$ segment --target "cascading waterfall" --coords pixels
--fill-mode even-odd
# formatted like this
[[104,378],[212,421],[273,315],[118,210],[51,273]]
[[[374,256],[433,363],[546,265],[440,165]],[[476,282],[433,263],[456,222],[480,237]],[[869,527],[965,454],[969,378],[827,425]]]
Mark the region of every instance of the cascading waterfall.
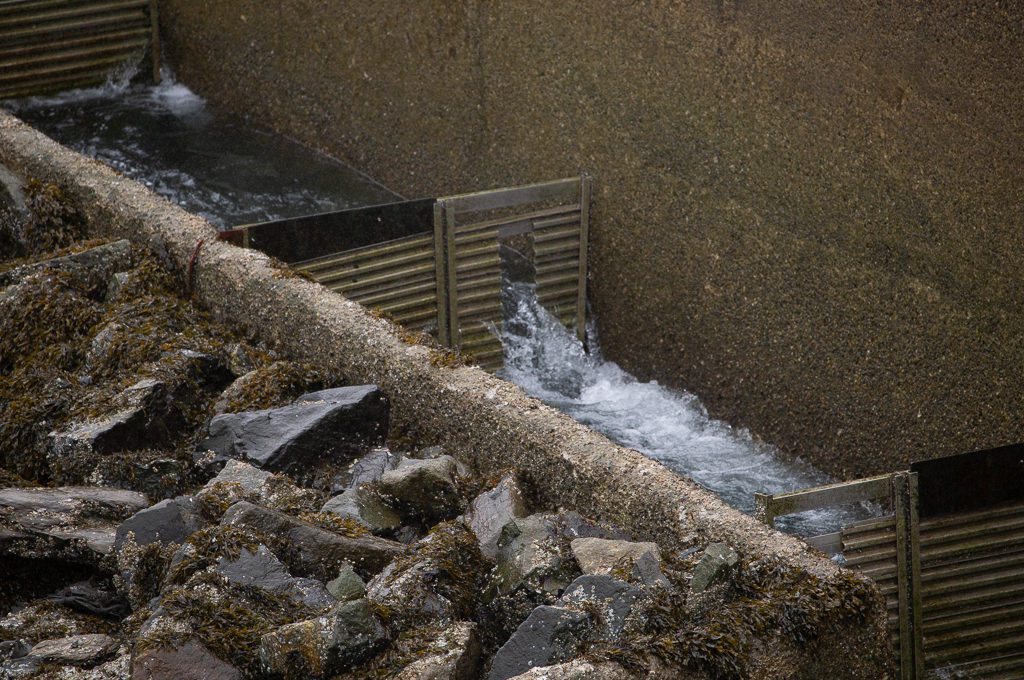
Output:
[[[539,304],[532,283],[506,283],[504,290],[506,319],[500,334],[505,350],[505,368],[498,374],[522,387],[525,391],[627,447],[635,449],[714,492],[732,506],[751,513],[754,492],[778,493],[830,482],[828,476],[806,465],[783,460],[772,447],[757,442],[747,433],[709,417],[695,395],[668,389],[655,382],[641,382],[614,363],[602,358],[593,329],[588,340],[589,354],[573,334]],[[871,511],[863,506],[846,509],[812,511],[777,519],[777,527],[805,537],[837,530],[841,524],[866,516]]]

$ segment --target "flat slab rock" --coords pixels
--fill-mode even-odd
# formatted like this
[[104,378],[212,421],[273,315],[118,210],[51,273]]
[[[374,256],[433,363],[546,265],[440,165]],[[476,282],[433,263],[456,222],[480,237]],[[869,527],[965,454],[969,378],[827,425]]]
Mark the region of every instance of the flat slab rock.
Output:
[[592,628],[592,622],[586,613],[565,608],[543,605],[534,609],[529,616],[518,628],[494,656],[488,680],[507,680],[535,668],[554,664],[569,660],[577,651]]
[[35,645],[28,654],[28,657],[47,663],[88,666],[97,663],[114,652],[117,647],[116,641],[110,636],[103,634],[84,634],[60,639],[44,640]]
[[98,555],[107,555],[113,547],[116,529],[121,521],[150,504],[143,494],[131,491],[94,487],[60,487],[56,488],[16,488],[0,489],[0,554],[41,557],[60,551],[62,558],[73,559],[76,553],[85,558],[89,552]]
[[208,438],[200,444],[200,449],[214,452],[215,460],[244,459],[266,470],[300,474],[321,463],[352,460],[364,448],[382,443],[388,429],[389,407],[387,398],[375,385],[336,388],[305,394],[287,406],[279,408],[217,415],[210,421]]
[[199,642],[193,639],[176,648],[158,648],[144,651],[133,658],[130,680],[242,680],[242,674],[237,669],[216,657]]
[[289,545],[287,564],[294,575],[312,577],[325,582],[337,576],[343,564],[348,563],[362,576],[366,577],[377,573],[396,557],[405,553],[406,547],[399,543],[370,535],[354,537],[341,535],[283,513],[242,501],[231,506],[223,516],[220,524],[250,527]]

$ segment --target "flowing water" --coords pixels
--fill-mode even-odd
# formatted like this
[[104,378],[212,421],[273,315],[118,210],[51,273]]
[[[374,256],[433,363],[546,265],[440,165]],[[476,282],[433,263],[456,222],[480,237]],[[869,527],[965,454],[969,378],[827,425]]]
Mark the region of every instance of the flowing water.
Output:
[[[180,205],[222,227],[393,201],[396,195],[345,165],[279,136],[261,133],[239,121],[213,113],[201,98],[168,75],[160,86],[128,84],[128,75],[103,87],[4,104],[20,117],[66,145],[106,163]],[[696,396],[638,380],[602,356],[593,337],[589,352],[537,302],[532,285],[512,282],[505,289],[506,322],[501,333],[506,352],[506,365],[502,375],[544,401],[621,444],[637,450],[711,490],[736,508],[750,512],[755,491],[782,492],[829,482],[825,475],[807,466],[784,461],[775,450],[707,415]],[[840,510],[814,511],[778,519],[779,527],[804,536],[836,530],[840,524],[867,515],[865,507]]]
[[[534,285],[520,282],[505,285],[506,320],[500,333],[505,350],[505,368],[498,374],[521,386],[525,391],[611,438],[615,442],[638,451],[709,489],[732,506],[751,513],[754,492],[778,493],[828,483],[830,478],[809,466],[784,460],[773,447],[754,441],[749,434],[709,417],[695,395],[638,380],[614,363],[603,359],[592,329],[588,341],[589,354],[577,338],[537,302]],[[844,523],[871,515],[872,508],[858,506],[811,511],[776,519],[779,528],[805,537],[835,531]]]
[[77,90],[52,97],[26,99],[2,104],[20,118],[68,147],[102,161],[193,213],[201,214],[219,228],[395,201],[395,194],[342,163],[280,136],[260,132],[241,121],[213,112],[200,97],[166,73],[161,85],[130,84],[131,71],[101,87]]

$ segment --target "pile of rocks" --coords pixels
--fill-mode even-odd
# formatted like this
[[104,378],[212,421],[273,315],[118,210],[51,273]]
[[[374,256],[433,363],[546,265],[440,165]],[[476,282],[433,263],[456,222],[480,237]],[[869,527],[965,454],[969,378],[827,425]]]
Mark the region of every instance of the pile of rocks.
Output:
[[[486,478],[430,442],[390,439],[390,402],[376,385],[356,385],[282,360],[231,335],[169,292],[154,261],[123,242],[72,249],[53,259],[0,267],[0,585],[0,677],[133,680],[364,678],[448,679],[681,677],[740,677],[755,643],[784,630],[787,640],[815,635],[822,601],[837,596],[803,573],[792,575],[765,560],[749,563],[721,543],[673,554],[567,509],[542,506],[543,480],[523,480],[514,469]],[[857,602],[835,604],[856,614]]]

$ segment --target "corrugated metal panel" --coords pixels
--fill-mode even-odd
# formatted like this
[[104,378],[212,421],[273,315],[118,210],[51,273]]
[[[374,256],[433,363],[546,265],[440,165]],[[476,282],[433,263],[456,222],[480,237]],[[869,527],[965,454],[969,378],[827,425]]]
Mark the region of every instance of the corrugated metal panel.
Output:
[[[1024,655],[1018,652],[1024,648],[1024,504],[995,509],[924,520],[919,525],[921,572],[924,664],[927,669],[945,669],[951,677],[990,678],[1024,678]],[[898,659],[899,618],[896,558],[896,530],[893,516],[843,527],[842,533],[843,553],[848,565],[875,580],[887,602],[888,618],[895,651]]]
[[925,659],[930,668],[949,667],[969,671],[971,677],[1023,677],[1024,663],[1020,653],[1024,648],[1024,505],[1016,505],[925,520],[920,523]]
[[532,234],[538,298],[543,305],[564,323],[582,335],[585,322],[586,270],[586,238],[589,204],[590,179],[584,177],[438,199],[444,216],[447,252],[449,319],[451,343],[487,370],[499,369],[503,361],[502,346],[494,331],[502,324],[500,239],[523,234]]
[[153,39],[154,75],[159,79],[155,2],[148,0],[10,0],[0,3],[0,99],[45,94],[75,87],[101,85],[113,69],[126,62],[138,59],[149,42]]
[[426,331],[437,337],[438,304],[435,247],[433,234],[417,235],[295,263],[293,267],[305,273],[326,287],[368,307],[384,313],[407,328]]

